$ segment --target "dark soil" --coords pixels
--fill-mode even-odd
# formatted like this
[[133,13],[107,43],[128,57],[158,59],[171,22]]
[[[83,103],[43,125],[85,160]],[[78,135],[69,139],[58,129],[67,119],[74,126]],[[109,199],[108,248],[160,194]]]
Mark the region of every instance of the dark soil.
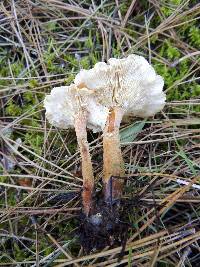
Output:
[[113,247],[117,245],[122,245],[126,240],[126,235],[128,228],[128,224],[124,220],[124,213],[121,207],[121,202],[118,200],[111,204],[103,201],[99,200],[96,204],[91,213],[87,218],[84,214],[81,214],[80,219],[81,221],[79,231],[80,242],[86,252],[93,250],[99,250],[105,248],[106,246]]
[[[130,222],[129,214],[133,214],[137,211],[139,215],[139,208],[145,204],[141,200],[143,194],[138,195],[139,191],[132,193],[130,198],[126,198],[122,197],[121,199],[115,200],[110,199],[108,202],[104,201],[104,193],[100,192],[93,197],[93,206],[90,214],[87,218],[82,212],[79,217],[79,224],[80,226],[78,232],[80,243],[87,254],[91,251],[100,250],[108,246],[110,248],[118,246],[122,246],[122,250],[120,254],[119,258],[123,256],[123,251],[125,247],[128,235],[128,231],[134,226]],[[137,179],[126,178],[132,184],[131,188],[135,188],[137,183]],[[152,190],[153,184],[149,185],[146,191]],[[143,188],[143,186],[148,184],[141,184],[140,182],[139,188]],[[110,177],[116,179],[121,179],[123,178],[117,177]],[[159,224],[159,218],[157,218],[156,224]],[[112,196],[112,189],[109,194]],[[154,206],[155,212],[156,214],[156,206]],[[126,188],[124,183],[124,190]],[[110,179],[112,184],[112,179]]]

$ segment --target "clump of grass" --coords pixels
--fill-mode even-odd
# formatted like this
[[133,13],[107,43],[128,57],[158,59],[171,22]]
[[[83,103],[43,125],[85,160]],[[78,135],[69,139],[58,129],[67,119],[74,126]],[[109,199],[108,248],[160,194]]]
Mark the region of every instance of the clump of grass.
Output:
[[[0,206],[1,215],[0,246],[0,266],[23,264],[25,266],[65,266],[69,265],[80,266],[117,266],[119,260],[126,265],[149,266],[180,266],[184,264],[190,266],[199,265],[199,195],[199,116],[200,112],[199,61],[199,17],[200,9],[198,1],[184,1],[180,0],[160,1],[103,1],[98,2],[84,0],[77,5],[71,1],[37,1],[2,1],[0,8],[0,33],[1,37],[0,54],[0,91],[1,95],[0,126],[0,161]],[[126,216],[127,232],[123,243],[113,248],[107,248],[103,251],[93,251],[88,255],[83,251],[78,240],[79,214],[81,208],[80,197],[82,182],[79,157],[75,136],[72,131],[62,131],[52,127],[46,122],[42,103],[45,95],[55,86],[70,84],[79,68],[90,68],[98,61],[126,55],[132,52],[143,55],[152,62],[158,73],[164,77],[168,100],[164,112],[145,122],[136,134],[134,119],[129,117],[123,127],[122,133],[124,137],[122,141],[123,153],[126,164],[126,189],[123,196],[129,203]],[[89,133],[97,187],[100,191],[100,184],[102,164],[102,140],[100,135]]]

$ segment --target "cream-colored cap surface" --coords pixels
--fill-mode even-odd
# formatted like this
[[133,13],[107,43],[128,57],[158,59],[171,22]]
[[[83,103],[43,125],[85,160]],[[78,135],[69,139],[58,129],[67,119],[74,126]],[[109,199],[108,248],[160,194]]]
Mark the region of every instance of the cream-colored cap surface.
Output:
[[132,54],[126,58],[118,59],[113,58],[109,59],[108,64],[101,62],[95,64],[94,68],[87,70],[81,70],[77,75],[74,82],[78,86],[83,85],[93,92],[98,103],[109,109],[116,106],[122,107],[126,114],[132,113],[134,116],[145,117],[152,116],[163,108],[165,104],[166,97],[163,91],[164,82],[162,77],[156,74],[154,69],[144,57]]

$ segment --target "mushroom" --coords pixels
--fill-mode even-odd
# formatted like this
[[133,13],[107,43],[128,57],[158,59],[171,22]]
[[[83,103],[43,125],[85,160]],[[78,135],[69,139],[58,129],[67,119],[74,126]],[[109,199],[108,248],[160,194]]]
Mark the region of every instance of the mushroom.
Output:
[[46,116],[49,122],[53,125],[61,129],[74,128],[76,133],[78,143],[82,160],[83,191],[82,192],[83,208],[86,215],[88,215],[90,211],[92,203],[92,195],[94,187],[94,179],[93,172],[92,163],[89,151],[89,145],[87,139],[87,134],[86,127],[88,127],[95,132],[101,129],[104,125],[106,120],[107,108],[100,105],[91,97],[91,92],[86,88],[78,88],[73,84],[69,86],[64,86],[53,88],[50,95],[47,95],[44,100],[44,106],[46,109]]
[[[112,58],[108,60],[108,64],[101,62],[97,63],[91,70],[81,70],[77,75],[74,82],[77,86],[83,86],[92,92],[97,103],[108,109],[106,124],[103,130],[103,150],[104,169],[103,174],[105,198],[106,201],[110,201],[110,198],[115,199],[119,199],[121,195],[123,183],[120,179],[114,179],[110,184],[110,177],[123,177],[125,173],[124,163],[120,146],[120,139],[119,130],[120,124],[124,115],[132,114],[133,116],[145,118],[153,115],[164,107],[166,97],[164,92],[162,91],[164,84],[163,78],[155,73],[154,69],[144,57],[132,54],[127,57],[128,58],[118,59]],[[112,188],[110,187],[112,183]]]

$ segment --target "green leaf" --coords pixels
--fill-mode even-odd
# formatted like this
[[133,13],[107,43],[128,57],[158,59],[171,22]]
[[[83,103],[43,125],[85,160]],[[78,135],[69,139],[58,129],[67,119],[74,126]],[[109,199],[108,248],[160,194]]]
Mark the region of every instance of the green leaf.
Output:
[[143,128],[146,122],[146,120],[139,122],[137,122],[125,128],[120,131],[120,139],[121,143],[130,142],[132,142],[137,136],[141,131]]
[[177,154],[183,158],[192,172],[194,176],[195,175],[196,176],[197,175],[197,171],[195,170],[193,161],[189,159],[183,150],[179,150],[181,151],[176,151]]

